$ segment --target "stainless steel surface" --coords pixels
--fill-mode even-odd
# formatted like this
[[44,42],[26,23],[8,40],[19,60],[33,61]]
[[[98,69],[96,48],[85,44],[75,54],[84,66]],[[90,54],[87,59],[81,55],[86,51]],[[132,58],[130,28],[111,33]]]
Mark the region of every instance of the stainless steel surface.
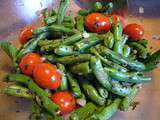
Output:
[[[48,6],[50,7],[53,6],[56,8],[59,0],[0,0],[0,17],[1,15],[0,24],[0,40],[9,40],[13,43],[19,46],[18,38],[18,34],[22,28],[26,25],[31,24],[36,24],[37,26],[41,24],[39,13],[39,11]],[[160,120],[160,80],[159,82],[160,74],[160,67],[152,72],[147,74],[152,77],[152,82],[148,83],[144,85],[141,91],[136,98],[136,101],[139,101],[140,103],[134,111],[130,110],[126,112],[117,112],[117,114],[113,116],[111,120]],[[129,23],[135,22],[140,24],[144,26],[145,32],[145,38],[149,39],[150,47],[148,48],[152,47],[151,51],[156,51],[154,50],[160,49],[160,41],[152,39],[154,35],[159,36],[160,34],[160,15],[159,17],[160,12],[158,11],[160,6],[160,0],[129,0],[129,13],[132,13],[126,18]],[[30,101],[18,98],[13,97],[9,97],[5,95],[0,95],[0,120],[27,120],[30,113],[30,109],[31,105]],[[6,54],[0,50],[0,59],[1,57],[0,66],[0,88],[2,88],[6,85],[3,81],[4,77],[7,73],[11,71],[12,66],[10,61]],[[67,14],[75,15],[79,8],[74,2],[74,0],[71,0],[71,5],[69,10]],[[138,9],[143,8],[139,11]]]

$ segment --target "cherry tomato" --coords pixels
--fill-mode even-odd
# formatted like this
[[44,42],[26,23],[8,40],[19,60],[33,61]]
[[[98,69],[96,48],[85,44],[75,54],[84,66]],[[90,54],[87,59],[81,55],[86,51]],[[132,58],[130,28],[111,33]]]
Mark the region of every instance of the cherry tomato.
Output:
[[74,109],[76,108],[76,101],[74,97],[67,91],[59,91],[61,92],[57,92],[52,95],[51,99],[54,103],[58,105],[61,111],[60,110],[60,114],[66,114],[70,112]]
[[25,44],[31,37],[32,35],[32,31],[36,28],[33,26],[27,26],[23,28],[19,36],[19,39],[21,44]]
[[22,58],[20,62],[20,68],[22,72],[23,73],[27,75],[31,76],[33,72],[33,70],[37,64],[44,62],[43,61],[40,56],[39,54],[35,53],[29,53],[27,54],[23,57]]
[[104,33],[109,31],[111,27],[111,23],[109,17],[107,17],[104,15],[100,13],[93,13],[89,14],[89,15],[85,17],[85,25],[88,30],[92,32],[99,33]]
[[55,66],[51,64],[47,63],[40,63],[42,64],[38,64],[35,68],[33,72],[34,79],[37,84],[43,88],[54,90],[58,88],[60,86],[61,82],[61,74]]
[[135,23],[131,24],[129,24],[123,29],[123,33],[127,34],[131,39],[135,41],[139,40],[143,37],[144,33],[144,31],[143,27]]
[[124,28],[125,26],[125,21],[123,17],[117,14],[108,14],[107,17],[111,17],[113,21],[114,24],[118,22],[119,20],[123,26]]

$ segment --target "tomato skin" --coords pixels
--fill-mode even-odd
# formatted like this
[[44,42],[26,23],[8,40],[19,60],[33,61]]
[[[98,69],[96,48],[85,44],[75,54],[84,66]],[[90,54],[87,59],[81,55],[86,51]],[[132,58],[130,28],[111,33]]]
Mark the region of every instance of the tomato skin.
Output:
[[131,24],[129,24],[123,29],[123,33],[127,34],[131,39],[135,41],[139,40],[143,37],[144,33],[144,31],[143,27],[135,23]]
[[69,113],[74,109],[76,108],[76,101],[74,97],[67,91],[59,91],[61,92],[57,92],[52,95],[51,99],[54,103],[58,105],[61,111],[60,110],[60,114],[63,114],[61,115]]
[[100,13],[92,13],[90,14],[85,17],[85,25],[87,29],[91,32],[100,33],[105,33],[109,31],[111,27],[111,23],[109,17],[107,17],[104,15]]
[[39,54],[35,53],[29,53],[24,56],[22,58],[20,62],[20,68],[23,74],[24,73],[26,75],[27,75],[31,76],[36,65],[42,63],[43,61],[40,56]]
[[42,64],[38,64],[35,68],[33,72],[33,76],[36,83],[41,87],[47,89],[54,90],[58,88],[61,84],[61,74],[55,66],[51,64],[47,63],[40,63]]
[[124,28],[125,26],[125,21],[123,17],[117,14],[109,14],[105,16],[110,17],[111,17],[113,21],[112,25],[113,24],[115,24],[120,21],[120,22]]
[[32,34],[32,33],[35,28],[34,26],[28,26],[24,27],[20,33],[19,38],[20,43],[23,44],[24,44],[31,38]]

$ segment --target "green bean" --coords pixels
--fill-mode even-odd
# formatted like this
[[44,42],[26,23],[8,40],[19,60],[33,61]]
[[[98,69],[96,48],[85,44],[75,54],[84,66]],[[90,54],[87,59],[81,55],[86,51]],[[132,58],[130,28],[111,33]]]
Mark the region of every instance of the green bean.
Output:
[[137,94],[139,90],[138,89],[138,85],[134,85],[131,90],[131,93],[129,95],[122,99],[122,101],[120,105],[120,110],[126,111],[126,109],[127,111],[130,105],[133,101],[133,100]]
[[114,51],[120,54],[122,54],[122,47],[123,49],[122,40],[122,28],[123,28],[121,23],[119,22],[117,22],[117,23],[113,25],[113,33],[115,42],[114,46],[113,50],[114,48]]
[[58,43],[62,41],[62,39],[49,40],[45,39],[47,40],[39,41],[38,44],[40,47],[44,46]]
[[128,57],[129,56],[131,52],[131,48],[127,45],[124,45],[123,51],[123,55],[124,57]]
[[76,79],[73,78],[71,74],[67,73],[67,77],[70,85],[71,87],[72,92],[73,94],[76,98],[81,97],[82,93],[79,85]]
[[37,101],[32,100],[32,109],[31,107],[32,112],[30,116],[29,117],[30,120],[37,120],[41,119],[41,110],[40,106],[35,102]]
[[93,35],[92,34],[89,38],[85,38],[80,41],[76,43],[75,42],[74,49],[80,51],[81,52],[85,51],[85,50],[90,48],[101,42],[101,40],[97,37]]
[[41,47],[41,50],[44,51],[52,51],[53,50],[60,45],[71,45],[78,41],[83,37],[81,33],[77,33],[65,39],[56,40],[54,43],[54,41],[52,42],[48,42],[48,45],[46,42],[47,45],[44,44],[46,43],[42,44],[45,45]]
[[69,16],[65,16],[63,21],[66,22],[73,23],[73,18]]
[[65,45],[71,45],[77,42],[82,38],[83,38],[83,35],[82,34],[78,32],[78,33],[75,34],[63,40],[62,44]]
[[112,48],[114,44],[114,39],[113,34],[109,31],[105,36],[104,41],[104,45],[108,48],[112,49]]
[[58,63],[57,66],[57,67],[61,72],[62,73],[61,84],[59,88],[61,90],[67,90],[68,88],[68,84],[67,77],[65,73],[66,72],[65,67],[63,64]]
[[116,42],[121,40],[122,39],[122,35],[123,27],[121,23],[119,22],[117,22],[117,23],[113,25],[113,33],[115,41]]
[[139,55],[139,57],[141,57],[145,59],[147,56],[148,51],[147,48],[146,48],[140,44],[136,42],[132,42],[128,45],[130,46],[137,50],[137,51]]
[[44,33],[42,34],[41,34],[37,37],[39,38],[33,39],[31,41],[29,45],[28,43],[28,45],[21,49],[17,55],[17,60],[19,61],[21,58],[22,57],[26,54],[30,52],[33,52],[37,47],[38,42],[45,39],[48,34],[49,33]]
[[91,56],[91,60],[90,63],[91,61],[91,66],[93,74],[94,74],[98,81],[102,86],[108,90],[112,89],[111,88],[110,80],[108,75],[104,70],[101,62],[100,59],[97,58],[93,56],[92,58]]
[[81,54],[79,55],[66,56],[64,57],[57,58],[53,61],[58,62],[64,64],[74,64],[75,63],[89,61],[91,57],[91,55],[89,54]]
[[120,64],[124,66],[128,66],[128,68],[131,68],[129,69],[140,71],[145,70],[145,65],[143,63],[136,61],[130,59],[118,54],[115,52],[103,46],[99,45],[95,47],[97,48],[97,50],[100,54],[104,55],[109,59],[113,61],[118,64]]
[[148,40],[144,39],[140,40],[139,39],[138,43],[145,47],[146,48],[147,48],[148,42]]
[[84,30],[84,17],[79,15],[79,16],[76,17],[76,27],[79,31],[83,32]]
[[91,68],[90,70],[89,62],[82,62],[84,63],[80,63],[72,66],[71,68],[71,72],[79,75],[82,75],[91,73]]
[[88,15],[90,12],[89,10],[79,10],[78,13],[79,15],[84,16]]
[[90,103],[87,103],[84,107],[78,108],[75,110],[73,112],[70,117],[71,120],[86,120],[87,117],[93,114],[93,112],[95,112],[97,108],[93,103],[89,102]]
[[101,97],[106,99],[106,97],[107,99],[109,94],[107,89],[101,86],[100,85],[99,83],[95,81],[96,82],[94,82],[97,90]]
[[118,81],[112,80],[111,83],[112,87],[111,92],[117,95],[125,97],[123,96],[125,96],[129,95],[131,91],[132,90],[128,87],[125,87],[121,85]]
[[155,52],[150,56],[148,57],[145,63],[146,64],[146,68],[145,71],[150,71],[158,67],[158,65],[160,62],[160,50],[159,50]]
[[16,59],[18,58],[16,58],[18,51],[16,47],[12,44],[6,41],[1,41],[0,44],[0,48],[4,51],[5,51],[6,54],[10,57],[12,61],[14,66],[18,66],[16,64]]
[[49,97],[51,97],[47,94],[49,93],[47,93],[42,89],[35,83],[32,81],[30,77],[24,75],[18,74],[11,74],[9,75],[8,76],[8,80],[11,82],[17,82],[22,83],[28,86],[28,88],[34,92],[34,93],[38,95],[42,102],[42,104],[45,108],[47,110],[54,116],[55,116],[54,111],[57,111],[58,110],[58,106],[51,101]]
[[72,23],[64,22],[61,24],[67,28],[73,29],[74,28],[74,24]]
[[149,77],[145,77],[138,74],[140,73],[136,72],[119,72],[118,70],[111,68],[104,68],[104,69],[109,75],[111,77],[116,80],[121,81],[133,83],[141,83],[148,82],[152,79]]
[[83,81],[82,86],[83,89],[85,93],[91,101],[92,101],[101,106],[105,104],[105,98],[102,98],[98,93],[96,89],[90,84],[89,83],[88,81]]
[[24,87],[17,85],[11,85],[7,86],[4,90],[3,88],[2,93],[13,96],[25,98],[30,99],[34,98],[34,94],[28,89]]
[[61,24],[63,21],[66,11],[66,10],[70,3],[70,0],[61,0],[60,3],[60,4],[57,16],[57,24]]
[[61,46],[56,47],[54,50],[55,54],[62,56],[74,55],[78,54],[78,52],[73,50],[73,46],[59,45]]
[[77,32],[69,28],[67,28],[62,25],[57,25],[53,24],[55,25],[41,27],[37,29],[33,30],[32,34],[35,35],[35,36],[40,34],[44,32],[50,32],[52,34],[56,34],[57,33],[61,35],[66,34],[68,35],[72,35],[76,33]]
[[56,21],[57,17],[56,16],[52,16],[50,17],[44,18],[44,21],[46,25],[53,25]]
[[105,64],[110,67],[112,67],[118,70],[119,71],[125,72],[128,71],[127,68],[121,66],[113,62],[108,60],[109,59],[106,59],[99,54],[96,50],[95,48],[91,48],[90,51],[91,53],[95,55]]
[[115,112],[117,111],[121,101],[121,99],[117,98],[112,102],[114,103],[112,103],[108,106],[107,106],[99,112],[96,112],[92,115],[85,120],[107,120],[112,117]]
[[123,47],[126,43],[128,39],[128,35],[123,34],[121,40],[122,38],[121,43],[122,41],[122,45]]

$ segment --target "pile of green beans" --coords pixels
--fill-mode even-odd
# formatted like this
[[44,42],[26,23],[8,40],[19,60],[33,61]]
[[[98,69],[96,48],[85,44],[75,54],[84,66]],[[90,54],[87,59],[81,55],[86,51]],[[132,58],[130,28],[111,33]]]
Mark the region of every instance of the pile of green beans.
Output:
[[57,114],[59,107],[51,101],[50,97],[55,91],[51,91],[47,92],[36,84],[30,77],[23,75],[19,69],[19,62],[24,55],[30,52],[34,52],[38,53],[45,58],[45,61],[57,66],[62,75],[61,79],[62,83],[56,91],[63,91],[65,90],[70,91],[75,98],[87,101],[85,106],[81,106],[79,105],[70,115],[67,120],[107,120],[118,110],[126,111],[134,101],[134,98],[137,94],[141,85],[152,80],[151,78],[145,76],[145,72],[155,69],[160,62],[160,50],[150,55],[147,46],[148,42],[144,39],[137,42],[131,41],[127,35],[123,34],[123,28],[120,22],[115,23],[110,31],[104,34],[90,33],[85,29],[85,16],[93,12],[100,12],[104,14],[110,13],[113,8],[112,2],[105,6],[98,2],[89,10],[80,10],[77,17],[72,17],[65,15],[66,10],[70,3],[70,0],[61,0],[58,11],[54,9],[49,12],[47,9],[43,10],[43,14],[45,26],[38,28],[33,31],[32,38],[18,50],[15,46],[8,42],[0,42],[0,46],[8,55],[11,59],[16,70],[15,74],[9,74],[7,78],[8,82],[15,83],[8,86],[3,90],[1,92],[9,95],[31,99],[33,104],[32,109],[31,120],[39,120],[43,113],[47,120],[62,120],[63,118]]

